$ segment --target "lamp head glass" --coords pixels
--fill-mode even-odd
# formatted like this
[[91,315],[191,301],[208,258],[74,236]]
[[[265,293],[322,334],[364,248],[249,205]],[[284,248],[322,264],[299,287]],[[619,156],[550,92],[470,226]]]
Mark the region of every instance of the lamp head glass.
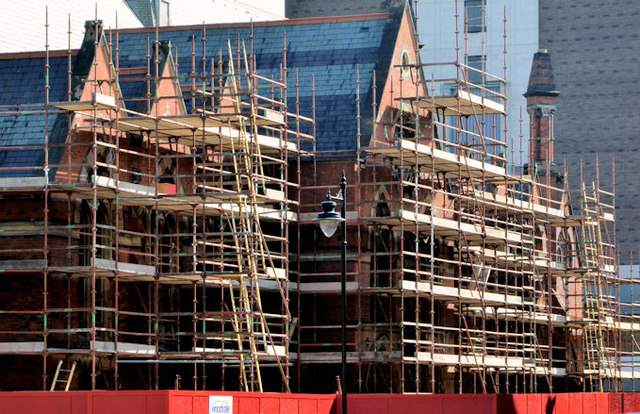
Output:
[[312,221],[319,223],[321,230],[325,236],[329,238],[335,233],[337,229],[339,224],[345,220],[335,211],[336,203],[328,200],[321,203],[323,211]]

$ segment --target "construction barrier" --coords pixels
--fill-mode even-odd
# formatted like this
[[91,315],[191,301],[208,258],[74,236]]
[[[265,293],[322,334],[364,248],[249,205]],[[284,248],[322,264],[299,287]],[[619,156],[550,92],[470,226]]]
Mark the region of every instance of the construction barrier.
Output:
[[363,414],[367,413],[386,414],[416,414],[420,413],[439,414],[497,414],[497,395],[465,394],[460,395],[442,394],[431,395],[393,394],[354,394],[349,396],[348,405],[348,414]]
[[[349,414],[364,414],[368,413],[385,414],[416,414],[420,413],[439,414],[612,414],[620,414],[627,411],[622,411],[622,402],[623,394],[581,393],[567,393],[565,394],[511,394],[494,395],[490,394],[434,395],[353,395],[349,396]],[[625,394],[636,401],[640,402],[637,394]]]
[[613,413],[618,414],[622,413],[621,409],[611,405],[611,400],[615,400],[621,394],[593,393],[566,393],[564,394],[525,394],[503,395],[499,396],[499,407],[497,414],[567,414],[606,414]]
[[158,391],[101,391],[39,392],[0,392],[0,414],[26,414],[30,413],[47,414],[334,414],[336,395],[267,393],[219,392],[195,391],[179,391],[162,390]]
[[[62,414],[341,414],[340,400],[337,395],[190,391],[161,390],[157,391],[102,391],[40,392],[0,392],[0,414],[27,414],[31,413]],[[567,394],[518,394],[504,395],[474,394],[450,395],[351,394],[349,398],[349,414],[588,414],[618,414],[640,412],[640,394],[636,393],[571,393]]]

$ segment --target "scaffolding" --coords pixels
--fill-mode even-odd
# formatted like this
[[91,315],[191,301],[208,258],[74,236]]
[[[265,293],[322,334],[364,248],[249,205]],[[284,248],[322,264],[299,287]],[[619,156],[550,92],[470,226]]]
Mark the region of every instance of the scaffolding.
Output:
[[[552,198],[545,198],[544,186],[523,175],[511,175],[506,169],[506,144],[495,133],[496,118],[502,118],[505,126],[505,93],[506,82],[500,78],[483,79],[482,84],[469,83],[468,74],[475,69],[461,63],[450,65],[455,77],[428,81],[430,93],[415,98],[399,96],[400,108],[408,99],[414,124],[408,130],[399,116],[397,144],[394,148],[374,147],[367,150],[374,156],[373,165],[391,164],[393,177],[386,185],[391,196],[380,209],[381,199],[362,201],[376,206],[376,217],[368,218],[379,234],[387,228],[401,237],[398,241],[390,238],[387,244],[397,247],[384,252],[390,260],[375,271],[373,288],[382,287],[392,291],[401,308],[399,338],[403,392],[481,392],[538,391],[539,379],[546,379],[547,389],[551,389],[552,375],[558,372],[551,335],[540,335],[543,330],[551,331],[559,319],[550,286],[558,264],[554,255],[547,254],[546,233],[538,233],[539,229],[563,216],[556,188]],[[414,68],[416,84],[424,82],[418,72],[432,65]],[[487,128],[487,122],[494,126],[492,131]]]
[[[522,174],[511,174],[507,169],[506,143],[498,128],[506,123],[506,81],[460,62],[441,64],[404,64],[397,66],[397,90],[392,90],[395,113],[388,122],[375,125],[388,140],[375,138],[358,155],[354,200],[347,200],[348,210],[355,213],[349,224],[351,231],[347,288],[357,315],[349,320],[348,361],[357,367],[351,372],[360,392],[529,392],[538,390],[538,378],[545,378],[551,390],[551,376],[562,372],[553,352],[561,348],[540,332],[562,322],[549,284],[556,271],[564,269],[542,244],[545,236],[536,232],[537,228],[564,218],[561,206],[562,190],[545,191],[545,186]],[[338,357],[335,324],[320,325],[318,311],[327,293],[337,292],[337,273],[318,270],[300,274],[299,296],[314,295],[314,310],[301,308],[301,364],[337,363]],[[331,262],[337,259],[336,245],[302,256],[300,261]],[[447,74],[443,78],[425,77],[425,71]],[[315,320],[304,319],[307,311]],[[481,81],[469,82],[472,75]]]
[[635,392],[638,388],[638,374],[640,358],[638,358],[638,352],[640,352],[640,340],[638,337],[638,330],[640,326],[638,319],[639,312],[638,307],[638,286],[640,286],[640,274],[638,271],[638,266],[633,264],[634,260],[633,252],[629,252],[629,257],[631,265],[627,274],[620,274],[619,283],[619,314],[621,329],[619,332],[619,366],[618,368],[621,379],[623,392]]
[[[191,70],[188,76],[178,72],[177,49],[159,39],[158,29],[146,38],[146,56],[135,57],[146,66],[120,66],[118,28],[105,32],[98,20],[87,23],[83,49],[43,53],[46,99],[43,107],[25,110],[23,106],[1,108],[4,116],[44,115],[45,137],[43,146],[1,148],[11,154],[31,150],[43,153],[43,164],[4,168],[2,203],[29,207],[36,214],[27,222],[4,222],[0,268],[18,284],[23,276],[41,293],[41,304],[6,303],[1,315],[5,320],[0,346],[2,354],[32,355],[42,360],[42,389],[48,389],[56,362],[77,366],[73,389],[115,389],[136,387],[157,388],[178,387],[289,391],[290,341],[293,324],[289,303],[289,224],[297,221],[299,165],[303,145],[313,145],[313,135],[301,133],[301,125],[314,123],[287,105],[286,43],[283,37],[282,64],[278,79],[260,75],[253,51],[253,32],[247,45],[241,38],[228,40],[217,56],[206,56],[206,27],[202,28],[202,65],[195,64],[196,37],[191,38]],[[55,102],[49,100],[50,79],[66,84],[66,99]],[[23,243],[11,239],[19,236],[35,242]]]
[[[448,63],[413,63],[403,56],[389,76],[391,106],[377,110],[374,97],[375,126],[369,145],[362,148],[358,134],[353,172],[346,177],[355,188],[347,202],[347,281],[348,309],[347,360],[349,367],[346,383],[356,392],[451,393],[553,392],[580,389],[587,391],[618,390],[623,378],[632,378],[638,349],[635,337],[625,333],[634,329],[634,311],[621,312],[622,305],[618,291],[620,283],[636,283],[618,278],[615,249],[614,192],[603,191],[598,182],[580,194],[581,214],[573,215],[567,172],[555,173],[550,152],[544,165],[514,166],[507,126],[505,65],[503,78],[467,64],[465,49],[464,58]],[[322,310],[335,308],[340,281],[338,244],[316,234],[312,248],[299,245],[298,280],[300,315],[298,376],[327,377],[322,386],[328,387],[340,361],[339,321],[336,314],[323,314]],[[308,205],[303,205],[300,226],[304,229],[328,185],[317,179],[314,187],[306,186]],[[327,154],[316,152],[316,159],[337,162],[334,150]],[[357,94],[358,128],[360,132],[360,100]],[[621,336],[625,336],[626,348],[620,351]],[[379,94],[373,81],[372,96]]]
[[[339,164],[352,188],[347,197],[347,377],[343,386],[362,392],[440,393],[485,393],[634,390],[638,377],[638,312],[634,302],[639,276],[620,277],[615,246],[615,181],[608,192],[597,182],[582,187],[572,207],[567,173],[555,175],[550,164],[516,167],[507,124],[506,66],[501,78],[469,65],[456,37],[456,60],[444,63],[423,63],[405,56],[389,73],[388,107],[377,108],[375,72],[371,90],[373,123],[370,139],[363,140],[359,70],[356,66],[356,151],[315,151],[315,89],[312,76],[311,116],[301,115],[297,75],[288,79],[286,40],[283,35],[281,68],[274,78],[261,73],[253,51],[253,26],[246,45],[240,38],[228,40],[215,56],[207,56],[207,28],[180,54],[156,32],[146,35],[146,53],[121,63],[119,29],[104,31],[98,20],[88,23],[82,49],[28,55],[44,68],[44,103],[0,106],[0,117],[27,118],[44,125],[44,144],[0,147],[11,162],[0,168],[0,201],[8,209],[1,227],[0,271],[15,294],[0,311],[0,356],[10,367],[14,354],[40,367],[43,389],[51,389],[53,372],[74,371],[65,387],[73,389],[182,388],[290,392],[293,376],[299,390],[334,391],[341,346],[337,313],[341,278],[339,243],[323,238],[312,222],[332,176],[318,169]],[[22,158],[43,160],[36,164],[20,164]]]
[[623,281],[619,275],[617,250],[615,244],[615,181],[612,182],[610,190],[602,189],[599,177],[599,162],[596,156],[596,181],[588,185],[582,180],[577,209],[581,213],[572,219],[576,232],[576,243],[574,265],[566,277],[566,294],[569,313],[576,338],[576,344],[569,366],[569,375],[581,377],[583,389],[593,391],[622,391],[623,387],[622,380],[626,377],[633,380],[633,373],[625,369],[623,374],[624,361],[621,356],[623,352],[633,355],[633,349],[625,348],[621,342],[622,336],[627,336],[629,330],[633,330],[633,324],[622,309],[625,305],[622,301],[620,288]]

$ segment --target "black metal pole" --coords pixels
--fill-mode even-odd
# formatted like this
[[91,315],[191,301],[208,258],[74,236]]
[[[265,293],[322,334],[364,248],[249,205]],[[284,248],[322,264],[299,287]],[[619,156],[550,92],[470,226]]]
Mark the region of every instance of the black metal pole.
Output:
[[346,287],[346,267],[347,235],[346,212],[346,179],[344,170],[343,169],[340,186],[342,197],[341,216],[343,220],[342,225],[341,261],[341,335],[341,365],[342,405],[342,414],[347,414],[347,390],[346,369],[347,365],[346,348],[346,308],[347,304]]

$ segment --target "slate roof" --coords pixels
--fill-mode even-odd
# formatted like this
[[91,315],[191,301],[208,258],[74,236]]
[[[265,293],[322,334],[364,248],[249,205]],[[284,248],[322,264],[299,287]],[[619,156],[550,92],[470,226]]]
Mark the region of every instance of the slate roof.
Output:
[[[44,54],[36,56],[25,54],[10,59],[0,58],[0,105],[4,105],[0,112],[0,147],[40,146],[44,145],[46,118],[42,107],[28,107],[35,104],[42,105],[45,101],[45,59]],[[0,177],[15,176],[43,176],[41,168],[29,169],[29,167],[38,167],[43,165],[44,153],[42,149],[10,149],[0,151],[0,167],[19,167],[25,170],[0,171]],[[66,100],[67,88],[67,56],[50,57],[50,67],[49,78],[51,102]],[[66,137],[66,114],[50,113],[48,129],[50,142],[59,142]],[[12,107],[3,107],[8,104]]]
[[[147,99],[141,99],[147,96],[147,89],[149,89],[149,96],[153,97],[155,93],[155,82],[151,81],[148,85],[145,78],[147,74],[134,73],[132,74],[120,74],[119,79],[119,83],[122,95],[125,99],[125,107],[130,110],[142,113],[147,113],[149,109],[147,106]],[[162,74],[167,63],[168,59],[170,44],[166,42],[159,42],[158,65],[158,73]],[[152,64],[149,69],[151,77],[155,77],[156,65]],[[150,52],[154,55],[154,51]]]
[[[315,75],[316,115],[316,139],[318,151],[355,150],[357,129],[356,116],[356,65],[359,65],[360,75],[362,145],[367,145],[372,129],[372,80],[375,69],[378,91],[382,90],[392,59],[392,54],[405,5],[404,1],[396,0],[388,15],[382,14],[345,18],[293,20],[254,24],[254,39],[253,46],[259,74],[278,79],[282,57],[282,38],[285,31],[287,41],[288,91],[289,110],[293,113],[295,100],[295,72],[298,71],[301,115],[312,116],[311,78]],[[197,65],[202,63],[202,27],[197,26],[160,28],[159,41],[170,41],[174,50],[178,49],[179,74],[186,77],[191,71],[191,38],[195,37]],[[234,55],[238,36],[249,46],[250,24],[206,26],[206,56],[217,58],[222,49],[224,60],[228,59],[227,41],[231,40]],[[119,60],[121,68],[146,66],[146,39],[155,37],[153,29],[137,29],[128,31],[121,31],[119,35]],[[190,79],[182,79],[185,84],[190,84]]]
[[151,0],[124,0],[127,5],[140,21],[143,25],[149,27],[154,26],[156,21],[155,10],[154,6],[152,4]]

